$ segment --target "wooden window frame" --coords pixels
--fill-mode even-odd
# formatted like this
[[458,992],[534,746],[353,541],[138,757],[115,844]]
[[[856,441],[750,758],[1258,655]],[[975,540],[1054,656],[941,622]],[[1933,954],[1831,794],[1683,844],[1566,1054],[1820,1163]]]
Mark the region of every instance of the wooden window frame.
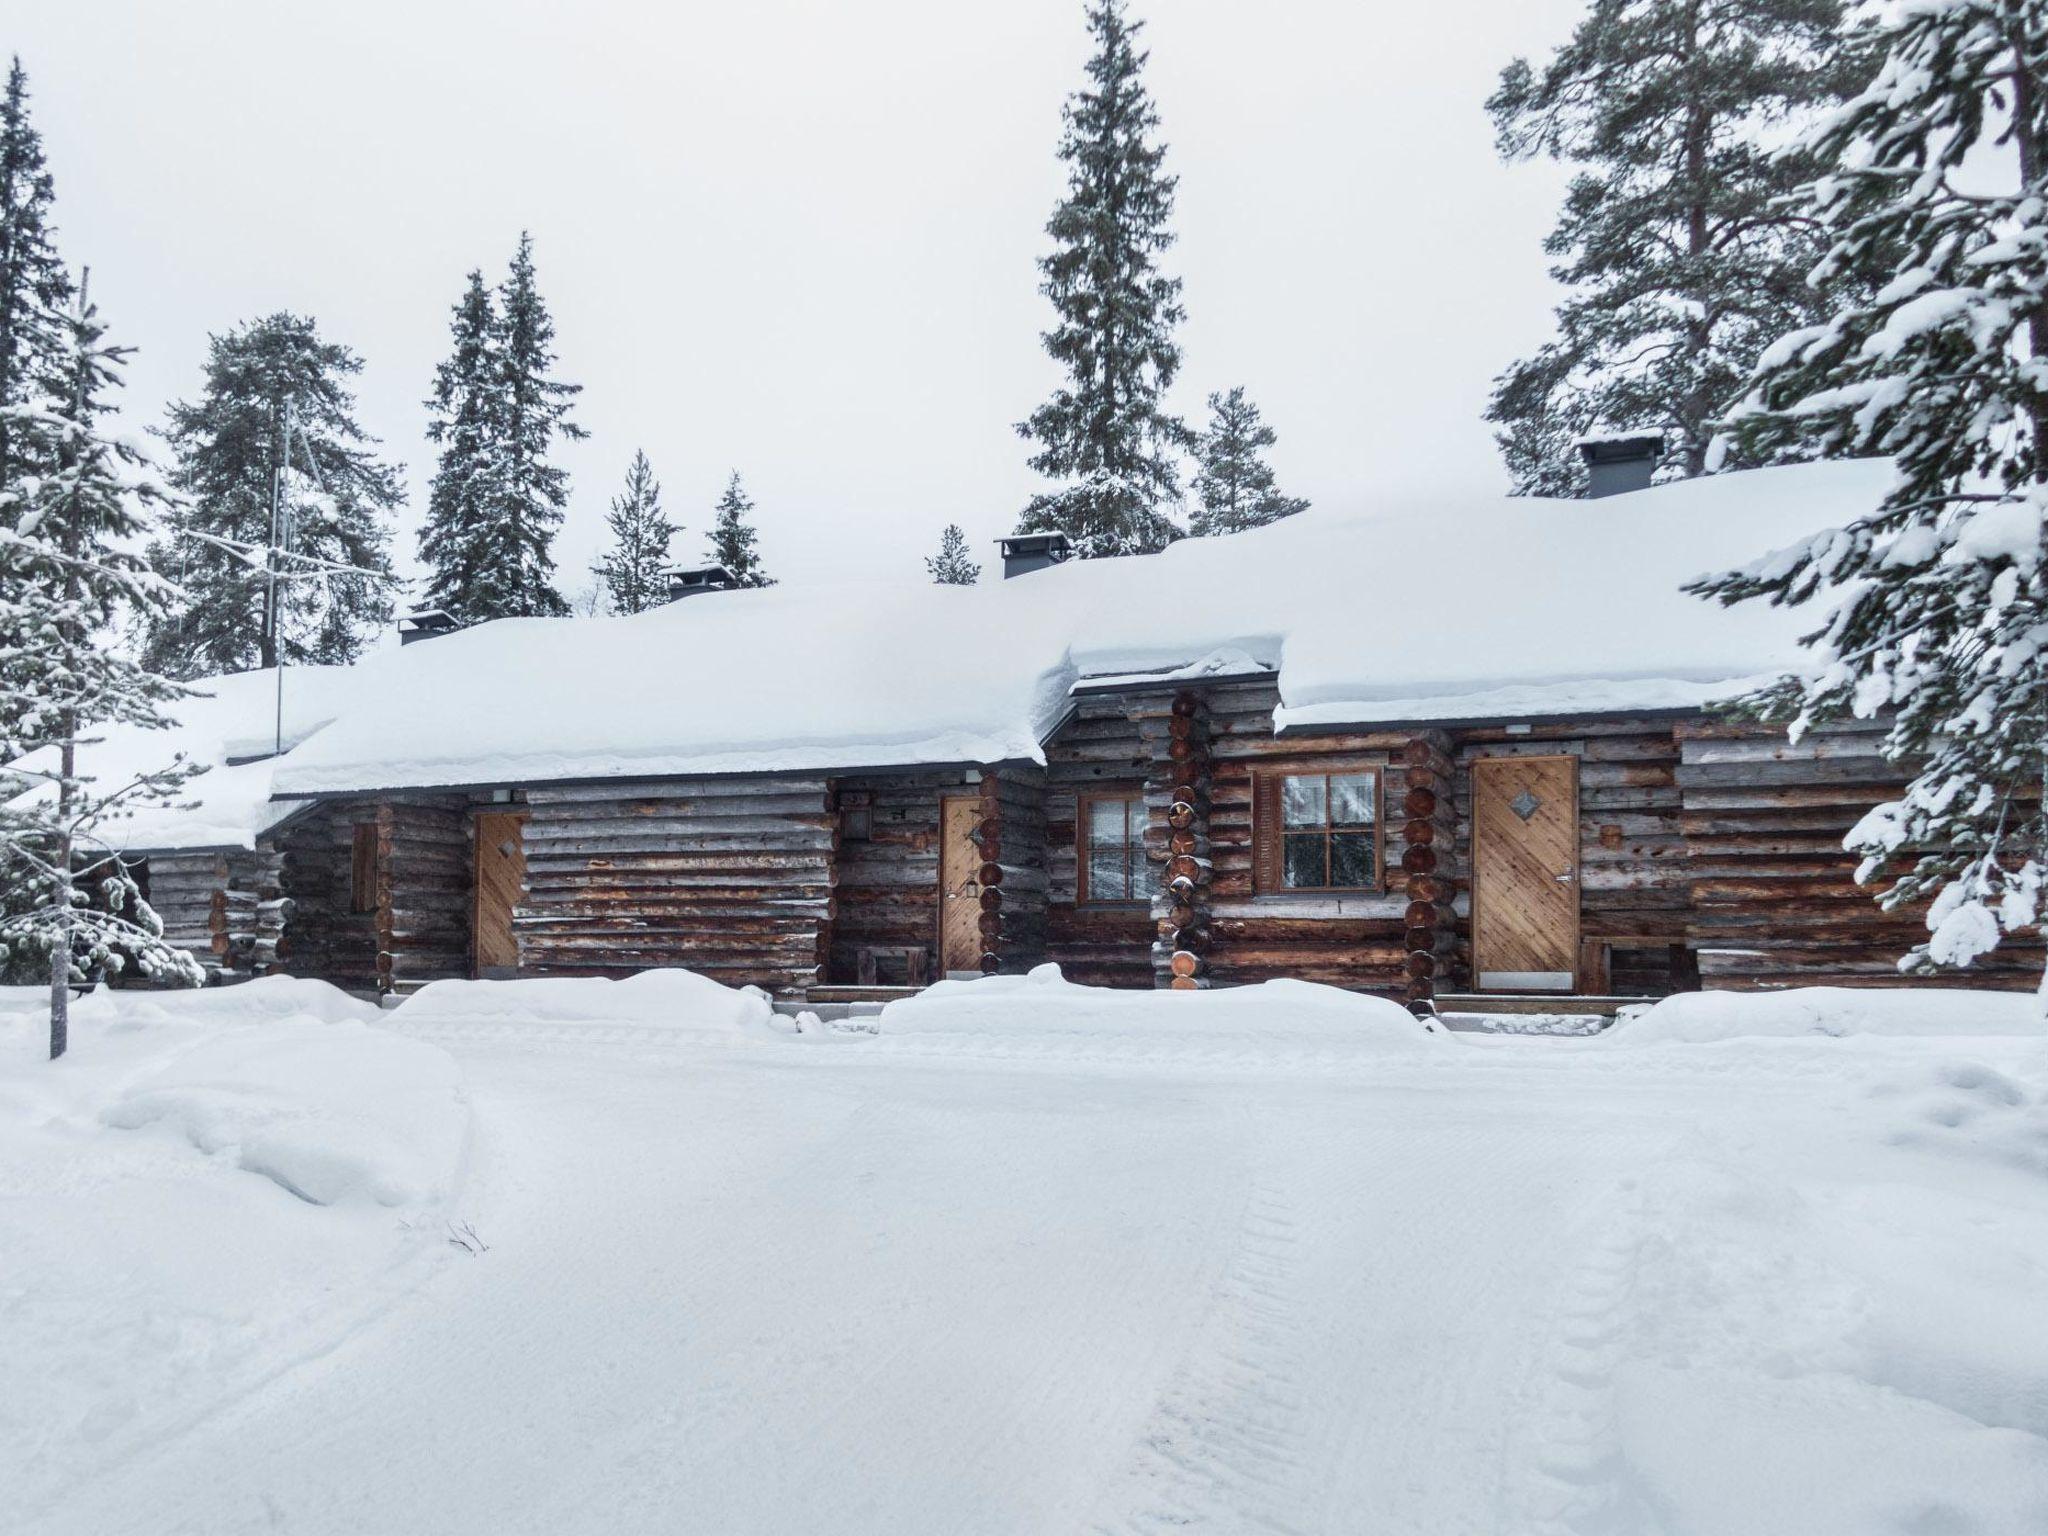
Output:
[[357,821],[352,823],[350,846],[350,914],[359,916],[374,913],[377,907],[377,872],[379,827],[377,821]]
[[[1143,894],[1144,840],[1147,816],[1143,791],[1135,787],[1097,787],[1077,792],[1075,827],[1076,883],[1076,907],[1115,910],[1149,908],[1149,894]],[[1092,807],[1099,802],[1118,802],[1131,809],[1126,809],[1127,856],[1132,896],[1095,899],[1089,887],[1092,815]]]
[[[1257,766],[1252,770],[1253,869],[1255,894],[1259,899],[1383,894],[1389,890],[1385,845],[1385,788],[1388,764],[1373,761],[1309,759]],[[1280,804],[1281,782],[1289,777],[1367,776],[1371,779],[1373,880],[1365,885],[1296,886],[1284,884],[1283,824]],[[1326,820],[1324,827],[1326,846],[1331,830]]]

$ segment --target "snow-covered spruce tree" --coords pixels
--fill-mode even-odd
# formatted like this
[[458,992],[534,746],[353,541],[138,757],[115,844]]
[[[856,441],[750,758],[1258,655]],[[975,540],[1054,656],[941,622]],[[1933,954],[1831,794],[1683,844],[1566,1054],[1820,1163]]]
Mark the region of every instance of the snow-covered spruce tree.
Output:
[[945,585],[974,585],[979,581],[980,565],[971,558],[963,530],[956,524],[950,524],[943,530],[938,553],[925,559],[927,570],[934,583]]
[[1030,466],[1057,486],[1032,498],[1019,519],[1018,532],[1063,532],[1083,559],[1157,550],[1179,534],[1167,511],[1179,498],[1177,453],[1190,445],[1188,429],[1163,404],[1181,363],[1173,329],[1183,318],[1180,281],[1160,273],[1157,260],[1175,239],[1169,227],[1177,181],[1163,172],[1165,148],[1152,142],[1159,118],[1140,75],[1147,56],[1135,47],[1142,24],[1128,19],[1122,0],[1092,0],[1086,18],[1096,46],[1087,68],[1090,84],[1067,101],[1059,153],[1068,170],[1068,190],[1046,226],[1055,248],[1039,262],[1042,292],[1054,304],[1058,323],[1042,337],[1048,352],[1067,371],[1067,381],[1017,429],[1037,446]]
[[173,507],[168,534],[151,547],[152,564],[186,594],[174,612],[155,616],[145,629],[144,663],[156,671],[183,678],[277,664],[350,663],[393,614],[387,581],[338,573],[322,582],[280,583],[280,619],[274,640],[265,620],[265,549],[270,538],[273,485],[288,405],[291,429],[288,547],[294,556],[362,570],[389,572],[390,515],[403,499],[399,474],[368,451],[376,441],[359,426],[348,381],[363,365],[348,347],[320,339],[314,319],[281,311],[210,339],[204,390],[198,401],[172,403],[164,435],[177,456],[172,482],[184,498]]
[[439,449],[419,541],[419,557],[430,573],[423,606],[444,609],[465,623],[485,615],[480,602],[493,579],[498,549],[495,540],[498,375],[493,351],[494,305],[480,271],[471,270],[463,296],[453,308],[451,353],[437,368],[430,398],[428,437]]
[[1824,315],[1839,293],[1839,279],[1812,288],[1804,280],[1824,247],[1809,215],[1778,201],[1812,173],[1809,157],[1772,151],[1805,117],[1839,103],[1868,75],[1871,55],[1844,30],[1845,0],[1593,0],[1576,31],[1539,71],[1521,58],[1509,64],[1489,105],[1504,158],[1544,155],[1579,166],[1546,247],[1566,296],[1557,309],[1558,336],[1498,377],[1487,411],[1518,494],[1570,496],[1584,490],[1576,439],[1596,429],[1662,432],[1668,441],[1664,478],[1705,473],[1713,426],[1772,337]]
[[957,522],[948,522],[942,535],[938,535],[938,553],[924,557],[924,568],[938,586],[972,586],[981,579],[981,566],[967,551],[967,537]]
[[10,485],[24,467],[31,471],[43,466],[21,464],[25,444],[4,409],[22,405],[44,391],[57,370],[63,347],[59,319],[71,300],[71,280],[56,254],[50,220],[54,193],[39,135],[29,118],[27,80],[18,56],[11,61],[4,97],[0,97],[0,489]]
[[1194,486],[1201,503],[1191,522],[1191,533],[1197,536],[1230,533],[1264,525],[1308,509],[1307,500],[1283,496],[1276,490],[1273,471],[1262,455],[1278,441],[1274,430],[1263,422],[1260,411],[1240,386],[1208,396],[1211,419],[1197,446],[1198,468]]
[[1871,298],[1781,338],[1762,356],[1753,392],[1732,420],[1738,442],[1763,455],[1794,442],[1825,455],[1887,455],[1898,467],[1893,487],[1868,517],[1693,587],[1728,602],[1759,598],[1790,605],[1848,590],[1810,640],[1821,664],[1811,680],[1789,680],[1758,703],[1806,724],[1841,717],[1890,717],[1885,752],[1917,770],[1902,798],[1875,808],[1849,836],[1863,882],[1891,879],[1881,899],[1888,908],[1930,899],[1929,939],[1904,962],[1910,968],[1967,964],[2039,916],[2048,833],[2040,793],[2048,776],[2048,147],[2048,0],[1922,0],[1897,10],[1882,29],[1887,58],[1875,80],[1813,138],[1827,170],[1803,191],[1810,214],[1832,237],[1816,279],[1823,289],[1844,275],[1876,284]]
[[758,534],[750,519],[756,505],[744,492],[739,472],[735,470],[715,507],[715,518],[709,537],[710,560],[728,570],[740,587],[757,588],[775,585],[774,580],[766,575],[756,547]]
[[554,380],[554,325],[536,285],[530,234],[522,233],[507,279],[500,289],[492,339],[497,375],[488,562],[481,568],[481,583],[464,593],[459,615],[471,621],[500,617],[566,615],[568,606],[555,587],[552,545],[568,496],[568,473],[547,461],[554,438],[581,439],[588,434],[567,415],[581,386]]
[[149,975],[198,983],[196,962],[164,942],[162,924],[142,899],[133,873],[96,831],[143,804],[170,799],[195,770],[167,751],[163,766],[119,784],[99,783],[80,768],[79,752],[96,726],[162,726],[162,707],[184,695],[178,686],[152,674],[108,643],[110,628],[123,610],[151,614],[166,608],[171,592],[134,550],[167,498],[135,451],[99,430],[125,352],[106,343],[102,324],[81,293],[61,319],[59,369],[45,398],[3,408],[10,424],[50,473],[18,479],[0,494],[6,514],[0,533],[0,627],[14,639],[0,661],[0,681],[9,701],[5,739],[0,741],[0,882],[9,897],[0,936],[8,956],[43,955],[50,984],[50,1055],[64,1054],[68,1028],[68,986],[99,971],[121,969],[129,957]]
[[607,518],[613,545],[593,568],[608,596],[611,612],[634,615],[668,601],[669,546],[680,528],[669,520],[661,505],[661,488],[643,451],[635,451],[622,494],[613,498]]

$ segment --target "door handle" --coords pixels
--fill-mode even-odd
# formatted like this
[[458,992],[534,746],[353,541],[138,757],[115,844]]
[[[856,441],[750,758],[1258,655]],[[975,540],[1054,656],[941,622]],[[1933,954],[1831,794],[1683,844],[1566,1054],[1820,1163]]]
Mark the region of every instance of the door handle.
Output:
[[1574,877],[1574,872],[1573,868],[1568,866],[1562,873],[1557,874],[1554,878],[1559,883],[1570,883]]

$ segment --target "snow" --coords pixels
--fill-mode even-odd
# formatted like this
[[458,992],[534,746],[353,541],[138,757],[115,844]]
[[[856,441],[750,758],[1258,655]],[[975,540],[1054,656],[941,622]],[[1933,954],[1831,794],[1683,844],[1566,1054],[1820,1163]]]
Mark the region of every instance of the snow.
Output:
[[[1758,603],[1727,610],[1680,591],[1687,580],[1869,513],[1891,480],[1889,465],[1846,461],[1723,475],[1600,500],[1399,502],[1309,512],[1233,536],[1185,540],[1156,555],[1074,562],[979,587],[815,585],[703,594],[627,619],[505,620],[404,648],[373,705],[348,710],[279,766],[275,788],[284,795],[716,772],[818,772],[882,766],[1036,760],[1076,686],[1277,671],[1282,702],[1275,727],[1700,706],[1799,665],[1806,617]],[[1458,571],[1458,624],[1417,627],[1386,607],[1415,571]]]
[[1378,1053],[1428,1049],[1433,1031],[1396,1004],[1323,985],[1290,980],[1191,993],[1095,988],[1064,981],[1058,965],[1046,964],[1024,976],[941,982],[912,997],[891,1002],[881,1014],[877,1032],[886,1039],[953,1040],[972,1047],[998,1040],[1005,1050],[1060,1054],[1082,1047],[1095,1056],[1114,1050],[1129,1059],[1213,1060],[1220,1054],[1261,1063],[1307,1051],[1319,1057],[1368,1058]]
[[[107,793],[141,774],[163,770],[179,754],[208,768],[183,787],[172,804],[140,807],[132,816],[105,821],[94,833],[125,853],[253,847],[255,838],[299,807],[271,800],[279,722],[279,676],[273,668],[203,678],[193,683],[194,696],[163,707],[173,725],[160,731],[119,724],[91,729],[79,755],[81,771],[94,777],[96,791]],[[381,654],[353,667],[315,666],[285,669],[283,684],[282,738],[287,752],[330,723],[344,709],[375,701],[389,657]],[[47,751],[20,760],[26,768],[55,762]]]
[[14,1531],[22,1510],[108,1458],[130,1457],[239,1393],[319,1355],[412,1284],[446,1246],[437,1216],[460,1182],[470,1126],[458,1068],[442,1049],[374,1026],[379,1011],[322,983],[272,978],[227,989],[167,993],[97,991],[74,1005],[68,1056],[47,1062],[47,994],[37,987],[0,991],[0,1381],[0,1478]]
[[2048,1040],[2048,1021],[2039,998],[2027,994],[1934,988],[1840,988],[1816,987],[1757,994],[1709,992],[1679,994],[1664,998],[1616,1026],[1609,1039],[1628,1044],[1702,1043],[1744,1037],[1781,1037],[1871,1035],[1919,1037],[2006,1036]]
[[[73,1057],[54,1068],[32,1058],[32,998],[0,996],[0,1458],[11,1533],[437,1532],[460,1536],[663,1530],[773,1532],[1334,1531],[1727,1536],[2034,1535],[2048,1526],[2048,1340],[2038,1302],[2048,1263],[2048,1060],[1997,999],[1922,992],[1725,997],[1711,1046],[1630,1024],[1599,1040],[1410,1033],[1394,1011],[1306,987],[1110,998],[1050,977],[945,985],[886,1011],[872,1036],[764,1028],[756,997],[674,974],[650,982],[477,984],[423,992],[377,1022],[275,989],[267,1023],[235,990],[88,1003]],[[311,1204],[160,1127],[113,1131],[99,1112],[208,1042],[315,1030],[454,1057],[474,1123],[461,1173],[426,1205]],[[1838,1039],[1783,1028],[1793,1008],[1833,1020]],[[335,1090],[378,1111],[368,1073]]]

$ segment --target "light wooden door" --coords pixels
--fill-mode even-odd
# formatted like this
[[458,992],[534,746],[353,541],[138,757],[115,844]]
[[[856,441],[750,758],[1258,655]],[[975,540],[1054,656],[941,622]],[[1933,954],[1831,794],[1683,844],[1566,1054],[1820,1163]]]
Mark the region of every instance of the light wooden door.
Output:
[[979,973],[982,947],[979,925],[980,912],[978,872],[982,861],[980,850],[972,837],[981,816],[978,796],[962,795],[942,798],[939,936],[940,975],[958,971]]
[[474,819],[475,870],[473,924],[476,974],[482,978],[516,975],[519,959],[512,915],[522,893],[525,871],[523,844],[524,813],[481,812]]
[[1482,758],[1472,764],[1473,866],[1473,943],[1475,980],[1482,991],[1570,991],[1575,987],[1579,940],[1579,897],[1577,759],[1568,756]]

